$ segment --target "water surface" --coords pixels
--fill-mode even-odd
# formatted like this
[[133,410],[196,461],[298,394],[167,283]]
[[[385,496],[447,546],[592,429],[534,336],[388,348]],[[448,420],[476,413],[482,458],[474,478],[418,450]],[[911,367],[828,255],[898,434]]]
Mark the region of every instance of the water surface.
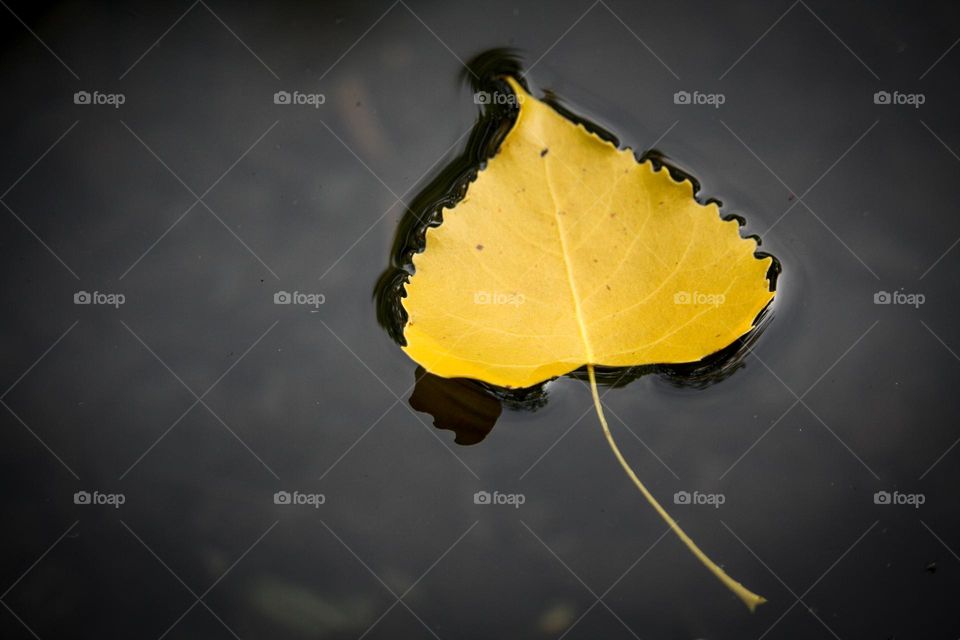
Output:
[[[3,20],[0,176],[4,304],[2,472],[7,517],[0,618],[4,637],[281,637],[560,637],[650,638],[956,637],[954,604],[960,583],[956,395],[960,372],[956,290],[960,253],[946,252],[960,233],[953,186],[960,172],[955,49],[930,68],[960,35],[957,8],[855,5],[740,3],[411,3],[157,6],[133,9],[9,3],[63,64],[7,11]],[[547,386],[549,401],[536,413],[505,410],[483,443],[465,447],[408,406],[416,368],[378,325],[370,290],[385,267],[403,204],[462,149],[477,112],[460,61],[501,45],[520,49],[534,90],[547,90],[634,149],[657,148],[690,173],[784,263],[773,320],[739,371],[707,389],[679,387],[660,376],[645,376],[605,396],[621,447],[647,485],[667,504],[678,491],[724,494],[722,508],[669,505],[685,529],[731,574],[771,600],[752,615],[700,566],[638,495],[607,450],[583,382],[566,377]],[[77,291],[124,293],[123,306],[74,305]],[[122,107],[73,104],[74,92],[124,93]],[[922,107],[874,104],[876,91],[925,94]],[[273,104],[277,91],[325,94],[321,107]],[[477,491],[524,494],[522,507],[473,504]],[[273,304],[277,291],[324,294],[321,307]],[[721,108],[673,103],[677,91],[725,95]],[[925,294],[922,306],[873,304],[877,291]],[[322,506],[274,504],[277,491],[324,494]],[[77,491],[124,495],[121,507],[74,504]],[[923,506],[874,504],[877,491],[924,495]]]

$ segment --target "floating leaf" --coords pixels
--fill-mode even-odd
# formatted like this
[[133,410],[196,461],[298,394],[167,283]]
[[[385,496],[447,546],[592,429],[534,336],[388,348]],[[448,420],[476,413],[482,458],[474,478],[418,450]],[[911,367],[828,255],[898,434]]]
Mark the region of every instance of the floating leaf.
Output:
[[694,198],[690,181],[675,182],[665,170],[657,171],[651,162],[637,163],[633,154],[596,137],[531,96],[512,78],[510,84],[522,99],[517,122],[460,203],[444,213],[443,224],[426,232],[426,250],[414,259],[416,274],[406,286],[406,352],[430,372],[445,377],[469,377],[508,387],[527,387],[589,364],[615,366],[693,362],[722,349],[751,329],[755,318],[773,297],[766,276],[772,260],[754,258],[755,241],[741,238],[736,220],[721,220],[716,204],[700,205]]
[[637,478],[612,439],[597,391],[595,366],[620,367],[698,362],[746,335],[774,296],[768,276],[773,258],[756,256],[756,240],[741,237],[737,220],[720,218],[717,203],[699,203],[691,180],[677,180],[651,161],[638,162],[629,148],[623,151],[529,94],[515,78],[506,79],[519,108],[514,124],[459,202],[443,211],[442,224],[427,228],[424,250],[413,257],[414,274],[406,284],[402,304],[408,318],[403,332],[406,353],[433,375],[450,378],[471,378],[502,387],[525,388],[587,366],[595,407],[609,445],[631,480],[692,552],[752,610],[765,600],[733,580],[695,545]]

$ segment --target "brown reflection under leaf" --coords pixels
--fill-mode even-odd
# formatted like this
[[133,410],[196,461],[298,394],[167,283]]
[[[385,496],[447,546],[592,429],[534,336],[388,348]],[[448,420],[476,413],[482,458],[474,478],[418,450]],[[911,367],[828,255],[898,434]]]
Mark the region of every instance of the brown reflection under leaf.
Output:
[[427,372],[419,365],[415,372],[416,384],[409,401],[410,406],[417,411],[430,414],[434,419],[433,425],[440,429],[451,430],[456,434],[455,443],[462,445],[472,445],[481,442],[493,428],[502,411],[501,401],[492,395],[484,386],[472,380],[461,378],[443,378]]

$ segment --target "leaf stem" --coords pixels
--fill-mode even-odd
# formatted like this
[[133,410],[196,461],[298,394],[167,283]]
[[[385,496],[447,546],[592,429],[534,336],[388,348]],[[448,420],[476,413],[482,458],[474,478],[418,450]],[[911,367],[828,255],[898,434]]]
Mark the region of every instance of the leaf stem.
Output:
[[729,589],[742,600],[752,613],[758,605],[765,603],[766,599],[751,591],[732,578],[706,555],[679,526],[642,483],[628,464],[614,440],[604,414],[598,391],[595,373],[593,365],[588,365],[588,370],[591,390],[597,414],[607,441],[615,456],[626,473],[650,504],[700,562],[708,569]]

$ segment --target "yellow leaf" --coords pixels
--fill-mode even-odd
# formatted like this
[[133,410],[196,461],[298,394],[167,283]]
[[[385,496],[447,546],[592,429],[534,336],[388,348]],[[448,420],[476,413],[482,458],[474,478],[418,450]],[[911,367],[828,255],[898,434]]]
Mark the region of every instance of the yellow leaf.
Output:
[[406,286],[406,353],[432,373],[446,377],[468,377],[507,387],[528,387],[587,365],[625,366],[695,362],[727,346],[752,328],[755,317],[773,298],[766,276],[772,260],[755,258],[756,241],[741,238],[736,220],[722,221],[716,204],[701,205],[694,200],[692,183],[674,181],[665,170],[656,171],[651,162],[637,163],[631,150],[620,150],[558,114],[552,107],[533,98],[512,78],[510,84],[521,98],[519,117],[498,151],[455,207],[444,212],[442,225],[427,230],[425,252],[414,257],[415,275]]
[[678,181],[649,161],[638,163],[630,149],[620,150],[527,93],[516,79],[507,79],[519,103],[519,115],[498,149],[457,205],[444,211],[442,224],[426,231],[424,251],[413,258],[415,272],[406,285],[402,303],[408,317],[404,332],[406,354],[430,372],[441,377],[467,377],[506,387],[528,387],[587,365],[597,412],[612,450],[637,487],[694,554],[752,609],[764,600],[729,577],[693,543],[646,489],[627,464],[609,432],[596,387],[594,365],[615,367],[696,362],[724,348],[751,330],[757,317],[775,296],[766,277],[773,259],[755,257],[756,241],[740,237],[738,222],[721,218],[717,205],[697,203],[690,180]]

